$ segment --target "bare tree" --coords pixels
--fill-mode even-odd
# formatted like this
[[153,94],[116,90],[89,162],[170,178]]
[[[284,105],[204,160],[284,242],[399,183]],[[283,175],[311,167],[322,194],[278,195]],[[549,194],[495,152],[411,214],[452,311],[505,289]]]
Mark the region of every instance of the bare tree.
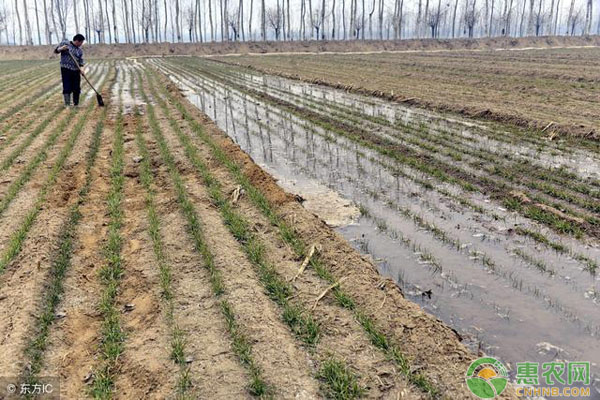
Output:
[[521,15],[520,27],[519,28],[519,36],[524,36],[524,23],[526,12],[525,13],[527,2],[527,0],[523,0],[523,7]]
[[463,17],[465,25],[465,28],[468,32],[468,37],[473,39],[474,34],[474,30],[475,24],[478,18],[479,18],[479,14],[476,10],[476,0],[473,0],[472,3],[466,2],[466,8]]
[[432,11],[429,15],[428,24],[431,30],[431,38],[435,38],[439,37],[439,25],[442,17],[441,4],[441,0],[438,0],[438,4],[437,9],[432,10]]
[[234,41],[238,41],[240,38],[240,28],[239,9],[235,9],[228,13],[228,19],[227,23],[231,29],[232,35],[231,39]]
[[[389,19],[389,25],[393,26],[394,34],[394,39],[400,39],[402,35],[401,33],[404,14],[403,15],[403,10],[404,0],[395,0],[394,11],[392,15]],[[388,40],[389,38],[389,32],[388,34]]]
[[279,40],[282,21],[281,9],[273,7],[268,9],[266,13],[268,21],[275,34],[275,40]]
[[535,29],[535,35],[539,37],[542,33],[542,29],[544,22],[546,18],[546,14],[544,10],[542,10],[543,0],[539,0],[539,4],[538,9],[534,14],[533,19],[534,17]]
[[184,11],[184,20],[185,18],[186,25],[188,32],[188,40],[192,43],[193,39],[192,33],[194,29],[195,18],[195,14],[194,10],[191,5],[187,5]]
[[9,44],[8,27],[9,16],[8,15],[8,11],[6,8],[5,4],[2,4],[2,6],[0,9],[0,43],[2,39],[2,32],[4,32],[6,37],[6,43]]
[[570,34],[572,37],[575,33],[575,29],[579,26],[583,18],[583,12],[581,8],[579,8],[573,12],[568,26],[567,29],[570,30]]
[[373,39],[372,26],[372,17],[375,11],[375,0],[373,0],[372,3],[371,11],[370,11],[368,16],[369,28],[369,38],[372,39]]
[[584,26],[583,34],[585,35],[589,35],[591,30],[592,21],[593,15],[592,0],[587,0],[586,5],[586,12]]
[[24,10],[23,15],[25,23],[25,29],[26,45],[33,45],[32,32],[31,24],[29,18],[28,9],[26,0],[23,0],[23,8]]
[[361,35],[362,33],[364,37],[363,31],[364,25],[363,26],[364,20],[362,13],[361,15],[356,16],[355,21],[354,19],[355,38],[357,39],[362,36]]
[[115,0],[112,0],[112,12],[113,28],[115,44],[119,42],[118,37],[118,31],[116,15],[116,7]]
[[[567,33],[568,35],[571,26],[572,26],[571,22],[573,18],[575,9],[575,0],[571,0],[567,21]],[[573,34],[572,32],[571,35]]]
[[146,44],[150,41],[150,37],[152,25],[152,16],[151,18],[152,10],[150,6],[151,4],[150,2],[147,7],[145,0],[142,0],[142,8],[141,13],[139,17],[139,23],[141,27],[143,34],[143,39]]

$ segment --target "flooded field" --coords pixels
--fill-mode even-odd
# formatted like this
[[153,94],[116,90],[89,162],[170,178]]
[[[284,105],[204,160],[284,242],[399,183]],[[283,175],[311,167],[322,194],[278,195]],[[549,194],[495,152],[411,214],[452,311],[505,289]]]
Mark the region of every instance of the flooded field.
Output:
[[600,153],[595,143],[577,145],[495,125],[473,122],[325,87],[252,72],[246,69],[197,58],[151,59],[149,63],[168,76],[192,103],[217,123],[232,139],[287,190],[297,195],[307,209],[320,216],[363,253],[375,261],[381,274],[394,278],[406,296],[459,331],[469,348],[501,357],[510,367],[520,361],[590,360],[596,377],[599,371],[600,349],[600,247]]

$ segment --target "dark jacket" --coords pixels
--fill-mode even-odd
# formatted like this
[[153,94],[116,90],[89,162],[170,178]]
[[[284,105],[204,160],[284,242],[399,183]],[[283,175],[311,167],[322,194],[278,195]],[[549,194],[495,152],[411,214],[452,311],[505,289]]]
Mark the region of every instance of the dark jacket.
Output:
[[[83,51],[78,47],[74,45],[71,41],[63,40],[54,50],[55,53],[61,53],[61,57],[60,64],[61,68],[65,68],[77,71],[78,69],[76,65],[73,61],[69,55],[69,51],[77,61],[81,67],[84,65],[83,55]],[[68,49],[61,52],[56,49],[64,45],[68,45]]]

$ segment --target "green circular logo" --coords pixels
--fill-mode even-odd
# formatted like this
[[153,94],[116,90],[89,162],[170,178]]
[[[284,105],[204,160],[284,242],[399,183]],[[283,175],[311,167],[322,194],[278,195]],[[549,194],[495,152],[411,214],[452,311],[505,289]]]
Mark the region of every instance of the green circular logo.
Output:
[[466,382],[471,392],[476,396],[482,399],[492,399],[499,395],[505,390],[508,380],[507,368],[500,362],[494,358],[490,357],[483,357],[472,362],[467,371],[466,376]]

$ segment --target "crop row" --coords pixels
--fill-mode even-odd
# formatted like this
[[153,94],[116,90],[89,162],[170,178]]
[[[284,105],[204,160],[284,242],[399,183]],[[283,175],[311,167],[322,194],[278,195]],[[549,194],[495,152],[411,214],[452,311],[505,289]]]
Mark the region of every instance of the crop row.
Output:
[[[407,219],[415,223],[418,229],[430,232],[432,236],[443,244],[447,244],[459,253],[469,257],[474,262],[479,262],[496,275],[507,280],[509,284],[519,290],[523,290],[539,299],[544,299],[556,309],[560,310],[571,319],[576,316],[557,300],[546,296],[538,287],[529,285],[523,286],[523,279],[513,275],[511,271],[493,261],[492,257],[474,247],[468,246],[459,239],[416,214],[408,208],[400,206],[391,198],[385,201],[387,206],[398,212]],[[231,123],[235,129],[234,114],[238,116],[239,125],[246,131],[254,135],[256,131],[248,129],[248,119],[258,126],[259,132],[261,123],[264,130],[278,136],[285,136],[284,130],[273,128],[272,124],[273,120],[269,121],[269,115],[263,116],[249,116],[245,109],[239,109],[233,112],[230,104],[228,112],[228,103],[235,91],[231,91],[218,96],[229,100],[218,100],[225,103],[224,107],[226,115],[231,113]],[[418,245],[416,249],[413,240],[398,232],[394,229],[378,222],[382,232],[392,234],[395,238],[402,237],[407,246],[420,253],[425,260],[441,267],[441,263],[435,260],[430,253]],[[549,273],[544,263],[531,256],[523,257],[523,251],[514,254],[522,258],[543,273]],[[288,145],[301,153],[309,150],[314,144],[297,141],[302,137],[297,137],[295,142],[287,142],[286,149]],[[317,169],[327,171],[338,169],[333,165],[326,164],[332,160],[326,154],[322,154],[323,162]],[[357,178],[339,171],[336,175],[349,183],[361,178]],[[314,161],[320,159],[319,155],[312,152],[306,157]],[[371,196],[381,196],[380,192],[373,191]],[[201,88],[205,93],[210,92],[210,88]],[[273,109],[269,114],[277,114],[277,109]],[[285,126],[285,131],[289,132],[293,128]],[[266,119],[269,124],[260,121],[262,117]],[[565,279],[564,282],[571,284],[571,279]],[[317,147],[327,146],[326,142]],[[562,283],[562,278],[560,281],[552,280],[553,282]],[[579,291],[581,288],[572,287]],[[328,137],[326,140],[335,140]],[[593,259],[588,261],[593,263]]]
[[[383,159],[374,158],[361,152],[360,156],[368,158],[372,162],[380,164],[386,168],[394,176],[401,176],[423,186],[424,187],[430,189],[434,188],[444,196],[449,197],[470,208],[477,212],[486,212],[486,209],[472,203],[468,200],[456,195],[443,186],[432,186],[430,180],[423,180],[412,174],[407,174],[393,165]],[[573,251],[564,245],[549,239],[541,233],[537,232],[528,236],[553,249],[562,253],[572,255],[574,258],[583,263],[584,267],[591,272],[595,271],[597,267],[597,262],[584,255]],[[323,128],[324,133],[322,134],[326,141],[332,141],[343,144],[343,140],[337,135],[331,135],[327,129]],[[315,129],[315,127],[309,127],[305,123],[301,130],[308,130],[314,133],[320,134],[320,129]],[[529,233],[536,232],[526,228],[522,228],[516,233],[521,233],[525,232]],[[495,219],[501,218],[494,213],[489,215]],[[278,113],[278,107],[274,107],[271,113]],[[260,126],[261,121],[253,121]],[[177,71],[178,76],[181,76],[181,71]],[[228,98],[229,94],[225,93],[224,96]],[[202,90],[211,90],[206,87]]]
[[[176,108],[184,117],[189,124],[196,137],[206,144],[215,158],[227,168],[237,183],[243,187],[254,205],[273,225],[278,231],[282,239],[292,247],[299,258],[305,258],[308,254],[308,248],[291,226],[287,225],[275,212],[266,198],[250,181],[244,174],[238,165],[231,160],[227,156],[204,131],[202,127],[191,115],[188,110],[165,90],[160,93],[170,99]],[[352,311],[374,346],[379,348],[395,362],[410,381],[419,388],[433,397],[437,396],[438,392],[423,375],[411,373],[409,360],[404,357],[399,347],[395,344],[377,328],[373,320],[367,316],[334,279],[317,257],[311,257],[310,264],[320,277],[333,286],[332,291],[339,306]],[[230,210],[231,205],[216,193],[213,193],[215,205],[222,209],[223,219],[231,226],[232,232],[246,250],[250,260],[256,265],[260,265],[262,253],[255,254],[251,247],[253,240],[244,228],[248,225],[241,216],[235,217],[236,213]],[[207,182],[212,183],[210,175],[206,176],[207,172],[207,166],[203,165],[199,157],[194,157],[194,151],[188,139],[184,135],[179,135],[180,140],[190,160]]]

